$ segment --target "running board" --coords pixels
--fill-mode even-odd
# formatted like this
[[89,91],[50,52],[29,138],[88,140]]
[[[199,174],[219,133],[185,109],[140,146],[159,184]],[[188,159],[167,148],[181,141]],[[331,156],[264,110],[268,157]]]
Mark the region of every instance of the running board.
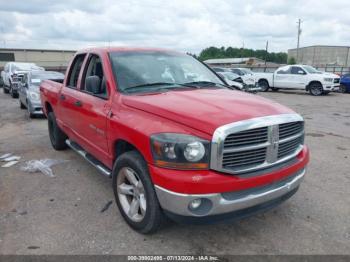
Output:
[[67,145],[81,156],[91,164],[98,170],[103,174],[109,177],[111,177],[111,170],[93,156],[84,150],[81,146],[74,142],[68,139],[65,141]]

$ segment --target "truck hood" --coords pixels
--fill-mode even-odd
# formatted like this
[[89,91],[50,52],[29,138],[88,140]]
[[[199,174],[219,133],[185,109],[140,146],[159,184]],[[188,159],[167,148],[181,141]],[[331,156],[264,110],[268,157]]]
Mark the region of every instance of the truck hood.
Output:
[[217,127],[227,124],[242,120],[258,117],[273,115],[294,113],[291,109],[259,96],[246,93],[240,91],[236,91],[225,89],[200,89],[198,90],[191,90],[171,91],[163,93],[135,95],[122,97],[122,101],[126,105],[182,124],[206,133],[212,135]]

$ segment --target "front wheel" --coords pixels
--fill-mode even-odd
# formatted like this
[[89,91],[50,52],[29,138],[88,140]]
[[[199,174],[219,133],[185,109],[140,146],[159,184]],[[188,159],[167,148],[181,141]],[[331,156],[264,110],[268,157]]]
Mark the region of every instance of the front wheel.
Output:
[[265,80],[259,80],[258,85],[259,83],[259,87],[260,87],[262,92],[264,92],[268,91],[269,87],[270,89],[268,82]]
[[67,137],[59,127],[57,124],[55,116],[53,112],[50,112],[48,115],[48,124],[49,134],[50,140],[52,145],[55,150],[63,150],[67,148],[67,143],[66,145],[65,141],[67,138]]
[[113,189],[117,205],[123,217],[130,227],[139,232],[145,234],[153,233],[158,230],[164,221],[164,217],[155,192],[148,170],[148,166],[142,156],[136,151],[130,151],[121,155],[116,161],[113,168]]
[[323,94],[323,89],[322,84],[318,83],[311,83],[309,87],[309,91],[311,95],[315,96],[319,96]]

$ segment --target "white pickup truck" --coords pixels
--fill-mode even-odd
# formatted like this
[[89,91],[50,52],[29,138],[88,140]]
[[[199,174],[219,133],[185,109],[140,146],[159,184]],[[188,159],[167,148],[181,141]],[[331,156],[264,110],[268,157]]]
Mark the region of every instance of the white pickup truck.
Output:
[[277,91],[279,89],[300,89],[304,90],[309,91],[311,95],[318,96],[323,94],[327,94],[332,91],[338,90],[340,85],[340,78],[338,75],[329,73],[322,72],[317,70],[311,66],[305,65],[287,65],[279,68],[273,73],[255,73],[255,79],[258,83],[262,91],[267,91],[271,88],[273,91]]

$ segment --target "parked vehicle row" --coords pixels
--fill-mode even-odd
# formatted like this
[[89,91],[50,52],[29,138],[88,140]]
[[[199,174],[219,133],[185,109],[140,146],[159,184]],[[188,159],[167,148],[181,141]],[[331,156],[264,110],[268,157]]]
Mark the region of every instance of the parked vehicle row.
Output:
[[27,72],[35,70],[40,70],[44,71],[44,68],[38,66],[34,63],[33,63],[10,62],[5,65],[4,69],[1,73],[1,77],[3,82],[4,93],[10,93],[13,98],[17,98],[18,96],[18,83],[20,82],[21,78],[25,72]]
[[19,98],[19,105],[21,109],[27,109],[30,117],[31,118],[37,115],[43,115],[42,107],[41,103],[40,98],[39,86],[42,80],[46,80],[48,79],[59,82],[63,83],[64,76],[62,73],[51,71],[45,71],[45,68],[40,67],[33,63],[24,63],[10,62],[5,65],[4,69],[1,73],[1,77],[3,84],[3,89],[4,93],[10,93],[13,98]]
[[77,52],[69,66],[63,83],[47,80],[40,82],[40,93],[44,112],[48,119],[48,132],[53,149],[62,150],[70,147],[105,175],[112,178],[112,185],[117,205],[125,221],[134,229],[142,233],[154,233],[163,223],[166,216],[175,221],[191,223],[204,223],[242,218],[271,208],[285,201],[297,191],[303,179],[309,158],[309,149],[304,143],[304,121],[302,117],[286,107],[261,97],[236,90],[232,90],[222,78],[191,56],[168,50],[136,48],[93,48]]

